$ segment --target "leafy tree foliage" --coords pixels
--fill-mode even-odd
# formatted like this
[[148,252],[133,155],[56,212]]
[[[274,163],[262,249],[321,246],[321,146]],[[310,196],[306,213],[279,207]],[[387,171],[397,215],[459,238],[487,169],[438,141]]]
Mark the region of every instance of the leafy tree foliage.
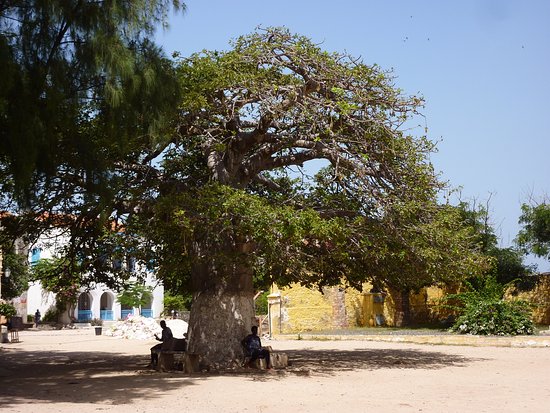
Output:
[[14,306],[8,303],[4,303],[0,302],[0,315],[2,315],[8,318],[16,315],[17,311]]
[[465,334],[488,335],[507,335],[534,334],[534,325],[531,318],[531,309],[526,301],[519,300],[505,301],[504,295],[508,285],[504,285],[498,282],[494,276],[477,278],[477,285],[469,284],[469,290],[455,295],[448,296],[448,300],[458,300],[462,305],[457,308],[460,314],[451,330]]
[[[145,145],[160,126],[164,109],[169,102],[170,89],[157,87],[170,79],[162,76],[162,60],[156,47],[148,40],[159,23],[165,23],[170,4],[178,8],[183,4],[179,1],[158,0],[106,1],[38,1],[8,0],[0,3],[0,55],[2,59],[0,79],[0,156],[3,190],[17,191],[27,197],[32,197],[31,183],[37,176],[54,177],[61,170],[76,165],[90,174],[104,164],[104,153],[111,149],[124,154],[130,141],[138,138],[137,130],[141,131]],[[82,122],[104,114],[106,140],[95,140],[81,129]]]
[[498,246],[498,238],[495,233],[495,230],[491,221],[489,211],[489,200],[486,205],[481,205],[475,201],[469,203],[462,201],[457,206],[460,212],[463,222],[473,230],[474,237],[472,241],[480,247],[481,251],[487,254],[492,250]]
[[[14,249],[10,248],[8,253],[2,253],[2,268],[0,273],[1,277],[2,288],[1,290],[3,299],[9,299],[14,298],[22,294],[28,287],[29,276],[27,262],[27,257],[23,255],[15,253]],[[6,271],[9,267],[10,276],[6,278]]]
[[[109,106],[107,87],[96,105],[79,113],[78,133],[97,150],[99,168],[89,170],[69,161],[57,169],[57,175],[35,180],[38,190],[32,204],[55,213],[43,218],[68,227],[71,256],[80,256],[85,270],[94,279],[112,282],[101,269],[111,256],[133,254],[145,265],[156,269],[158,277],[178,289],[193,292],[189,336],[189,350],[203,355],[209,364],[222,367],[241,355],[240,341],[255,321],[253,293],[275,281],[283,285],[295,281],[318,287],[346,282],[353,286],[370,279],[405,291],[438,281],[449,282],[478,271],[484,264],[471,243],[471,234],[451,207],[437,205],[436,195],[441,186],[428,159],[434,145],[424,136],[414,137],[403,131],[417,115],[423,99],[405,95],[396,88],[391,74],[342,53],[327,53],[310,40],[283,29],[265,29],[237,39],[227,52],[207,51],[177,60],[175,67],[162,60],[158,67],[168,80],[174,74],[179,82],[171,96],[179,99],[174,111],[166,114],[174,128],[157,140],[151,138],[147,108],[139,105],[151,95],[146,90],[125,106]],[[314,177],[308,171],[313,160],[329,166]],[[136,127],[121,130],[113,126],[137,118]],[[132,84],[121,81],[131,92]]]
[[[475,203],[471,204],[461,202],[458,207],[464,223],[472,229],[473,233],[473,242],[477,244],[481,252],[492,260],[492,264],[484,273],[496,276],[496,281],[503,285],[513,282],[518,286],[525,284],[534,271],[533,267],[525,264],[522,252],[518,249],[513,247],[503,248],[498,246],[498,239],[495,233],[495,229],[490,221],[488,207],[480,206]],[[470,280],[475,283],[475,279]]]
[[458,303],[454,307],[459,315],[452,329],[461,333],[511,335],[533,333],[533,324],[530,316],[532,311],[525,302],[518,300],[508,301],[503,298],[505,293],[513,284],[516,289],[528,288],[533,282],[533,268],[524,264],[522,252],[514,248],[499,248],[497,242],[497,238],[489,217],[488,208],[469,204],[462,202],[456,207],[464,223],[472,232],[472,240],[478,247],[481,254],[487,258],[485,268],[477,274],[472,274],[463,282],[464,292],[447,296],[447,300],[454,300]]
[[163,314],[167,317],[173,314],[172,312],[176,312],[180,313],[180,312],[188,310],[190,307],[190,299],[191,299],[190,295],[185,296],[177,295],[173,295],[169,292],[165,290],[164,298],[163,302],[164,306]]
[[123,260],[126,252],[121,246],[120,228],[113,226],[113,218],[124,213],[124,203],[132,195],[122,177],[116,174],[114,164],[142,154],[140,147],[148,148],[152,159],[169,126],[169,115],[179,100],[172,64],[149,39],[160,22],[165,25],[170,8],[185,8],[180,1],[30,1],[11,0],[0,3],[0,53],[3,62],[0,77],[0,210],[11,211],[13,215],[2,215],[2,236],[25,239],[31,245],[39,233],[52,228],[65,228],[65,235],[70,241],[65,251],[59,251],[60,255],[80,261],[83,272],[89,275],[85,282],[104,282],[119,288],[130,275],[121,269],[112,269],[112,260]]
[[260,315],[264,315],[268,314],[268,308],[269,304],[268,303],[268,299],[269,291],[266,291],[257,296],[256,300],[255,301],[255,310],[256,314]]
[[513,247],[507,248],[496,248],[491,252],[491,256],[495,258],[495,262],[494,273],[498,282],[504,285],[507,284],[512,283],[520,289],[527,288],[533,283],[533,276],[535,272],[535,266],[531,265],[526,265],[524,262],[524,256],[521,251]]
[[55,315],[60,316],[66,312],[73,314],[75,308],[83,278],[82,269],[79,264],[69,257],[61,257],[63,258],[41,259],[31,267],[31,279],[34,281],[40,281],[43,288],[47,291],[55,294],[56,300],[55,304],[56,308]]
[[141,314],[141,308],[152,300],[152,288],[136,282],[133,282],[120,294],[117,297],[118,301],[123,305],[128,306],[134,308],[139,308]]
[[[133,173],[133,182],[140,182],[146,177],[158,177],[157,191],[140,205],[142,213],[129,216],[128,227],[143,231],[154,246],[160,277],[179,277],[194,293],[190,324],[190,349],[207,355],[214,364],[229,360],[238,350],[238,337],[244,335],[253,321],[252,287],[262,288],[274,281],[283,284],[297,281],[310,286],[334,285],[344,281],[356,286],[367,278],[408,289],[439,281],[456,280],[478,270],[482,260],[473,250],[468,233],[452,209],[436,205],[436,191],[441,187],[427,158],[434,146],[424,137],[412,137],[401,131],[401,126],[417,113],[421,98],[405,96],[393,87],[392,77],[375,66],[366,65],[346,55],[326,53],[308,39],[280,29],[266,29],[237,39],[229,52],[204,52],[179,61],[177,70],[184,96],[175,135],[164,153],[164,161],[160,166],[128,165],[126,171]],[[307,175],[306,162],[323,159],[330,166],[315,177]]]
[[546,203],[541,203],[537,205],[522,205],[522,214],[519,221],[523,226],[518,235],[517,242],[525,251],[550,260],[550,204]]

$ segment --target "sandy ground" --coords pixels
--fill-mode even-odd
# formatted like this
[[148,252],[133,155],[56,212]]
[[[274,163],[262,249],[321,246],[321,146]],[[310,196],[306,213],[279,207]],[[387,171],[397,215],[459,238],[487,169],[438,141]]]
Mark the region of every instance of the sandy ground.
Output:
[[292,363],[289,368],[272,372],[244,370],[221,374],[203,373],[188,375],[179,372],[159,373],[145,368],[153,341],[130,340],[94,335],[93,329],[51,331],[25,331],[20,333],[21,343],[0,344],[0,411],[29,413],[142,412],[217,412],[332,412],[550,412],[550,348],[478,347],[375,342],[371,341],[339,341],[274,340],[263,343],[288,354]]

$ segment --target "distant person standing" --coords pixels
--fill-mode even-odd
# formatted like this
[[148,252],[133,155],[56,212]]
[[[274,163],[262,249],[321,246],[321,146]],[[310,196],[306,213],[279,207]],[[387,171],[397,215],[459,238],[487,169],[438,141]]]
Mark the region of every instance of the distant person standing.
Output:
[[40,324],[41,318],[41,314],[39,310],[40,309],[37,309],[34,316],[36,328]]

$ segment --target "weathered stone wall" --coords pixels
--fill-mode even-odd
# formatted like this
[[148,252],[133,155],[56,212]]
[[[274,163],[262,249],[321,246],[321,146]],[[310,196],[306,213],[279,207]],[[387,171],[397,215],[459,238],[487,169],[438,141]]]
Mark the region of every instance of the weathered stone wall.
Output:
[[533,320],[535,324],[550,325],[550,273],[545,273],[540,275],[536,284],[532,290],[523,292],[512,295],[512,290],[506,295],[511,298],[517,298],[525,300],[529,302],[533,305]]
[[[304,287],[298,284],[279,289],[275,286],[270,297],[270,321],[274,334],[283,334],[357,327],[369,327],[385,325],[391,326],[395,325],[395,299],[391,294],[379,293],[371,293],[372,285],[366,283],[361,291],[352,288],[326,287],[322,292]],[[416,324],[435,323],[445,320],[451,312],[440,304],[440,299],[446,294],[441,288],[430,287],[410,296],[411,304],[411,323]]]
[[297,284],[293,284],[292,286],[280,289],[281,299],[281,304],[279,328],[281,333],[295,333],[305,331],[317,331],[332,326],[333,309],[329,300],[320,291],[307,288]]
[[332,328],[336,329],[343,328],[347,328],[349,325],[347,314],[347,310],[346,303],[345,299],[346,293],[344,289],[339,287],[325,287],[323,290],[323,295],[325,296],[332,308]]
[[[366,283],[361,291],[351,288],[344,289],[336,287],[324,288],[322,294],[320,291],[306,288],[297,284],[280,290],[275,287],[275,295],[271,305],[271,326],[275,334],[295,333],[357,327],[372,327],[382,325],[395,326],[396,302],[396,294],[371,293],[372,286]],[[452,310],[443,301],[444,296],[457,292],[457,288],[428,287],[410,295],[411,325],[447,325],[454,315]],[[533,317],[536,324],[550,325],[550,274],[540,278],[535,288],[528,292],[519,293],[516,297],[530,301],[534,306]]]

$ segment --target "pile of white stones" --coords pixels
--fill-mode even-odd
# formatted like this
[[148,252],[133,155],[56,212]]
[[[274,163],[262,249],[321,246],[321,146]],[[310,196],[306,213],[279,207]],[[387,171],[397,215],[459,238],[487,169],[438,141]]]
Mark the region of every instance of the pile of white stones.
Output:
[[[130,316],[123,321],[119,321],[104,329],[104,334],[109,336],[127,339],[150,340],[154,340],[154,334],[161,335],[161,329],[160,325],[155,319],[138,316]],[[168,319],[166,321],[167,325],[172,331],[175,338],[183,338],[183,334],[187,332],[188,325],[185,321],[176,319]]]

